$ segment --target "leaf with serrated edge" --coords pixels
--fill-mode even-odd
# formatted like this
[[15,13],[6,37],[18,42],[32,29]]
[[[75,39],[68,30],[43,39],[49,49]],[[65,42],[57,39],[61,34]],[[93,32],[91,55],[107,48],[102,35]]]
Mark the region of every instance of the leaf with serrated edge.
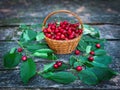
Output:
[[100,67],[102,68],[98,67],[92,67],[94,68],[89,68],[97,77],[99,81],[100,82],[105,80],[109,80],[111,78],[115,75],[116,75],[116,72],[115,72],[109,68],[107,67]]
[[95,49],[95,54],[96,56],[105,55],[106,53],[106,51],[102,49],[97,49],[96,51]]
[[12,54],[8,52],[8,53],[4,55],[4,66],[8,68],[12,68],[18,65],[21,59],[21,57],[22,55],[16,52],[12,53]]
[[30,58],[28,58],[27,61],[22,62],[20,69],[20,74],[22,81],[26,84],[29,80],[31,78],[36,74],[36,65],[34,61]]
[[72,74],[71,72],[66,72],[63,71],[54,73],[51,72],[43,74],[42,75],[43,77],[54,81],[58,83],[67,84],[68,84],[76,80],[77,77]]
[[86,49],[86,53],[90,53],[91,49],[92,46],[87,46]]
[[39,49],[34,52],[45,53],[53,53],[53,50],[49,49]]
[[83,70],[78,73],[79,79],[85,83],[90,85],[94,85],[98,83],[98,80],[96,76],[92,71],[86,69],[84,70]]
[[104,55],[106,56],[94,56],[94,61],[99,62],[97,63],[101,63],[107,65],[108,65],[112,62],[112,58],[110,56]]
[[73,66],[73,64],[78,60],[73,56],[71,56],[69,62],[70,65]]
[[40,40],[44,39],[44,33],[43,32],[39,32],[36,37],[37,42],[38,41],[42,41]]

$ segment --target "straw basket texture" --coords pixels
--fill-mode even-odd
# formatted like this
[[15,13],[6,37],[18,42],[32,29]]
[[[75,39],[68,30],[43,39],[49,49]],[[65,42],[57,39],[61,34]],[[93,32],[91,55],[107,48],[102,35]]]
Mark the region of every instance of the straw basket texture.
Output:
[[[75,51],[75,49],[77,46],[80,39],[82,35],[81,33],[81,35],[71,40],[54,40],[49,38],[45,36],[45,39],[49,47],[57,54],[68,54],[72,52],[74,49]],[[79,22],[81,26],[81,29],[83,29],[83,24],[79,16],[72,12],[67,10],[60,10],[52,12],[49,14],[48,15],[44,20],[43,23],[42,31],[44,29],[47,21],[52,15],[59,13],[65,13],[73,15]]]

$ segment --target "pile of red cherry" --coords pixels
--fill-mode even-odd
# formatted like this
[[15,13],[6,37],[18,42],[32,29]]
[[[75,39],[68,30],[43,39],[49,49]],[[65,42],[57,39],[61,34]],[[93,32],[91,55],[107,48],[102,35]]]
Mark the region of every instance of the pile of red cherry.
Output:
[[82,34],[83,30],[81,29],[79,29],[79,23],[77,23],[73,24],[65,20],[65,21],[58,22],[48,23],[48,25],[45,29],[44,27],[43,33],[44,31],[45,36],[51,39],[58,40],[70,40],[75,38]]

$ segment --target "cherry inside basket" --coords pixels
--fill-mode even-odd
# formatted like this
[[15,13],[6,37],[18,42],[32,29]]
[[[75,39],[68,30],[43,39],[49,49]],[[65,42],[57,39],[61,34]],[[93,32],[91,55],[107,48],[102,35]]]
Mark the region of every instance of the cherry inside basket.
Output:
[[49,39],[60,40],[70,40],[75,38],[82,34],[83,30],[80,28],[80,24],[78,23],[73,23],[75,24],[68,22],[66,19],[65,21],[57,22],[52,22],[47,24],[49,25],[45,26],[47,27],[43,29],[43,31],[46,37],[51,38]]

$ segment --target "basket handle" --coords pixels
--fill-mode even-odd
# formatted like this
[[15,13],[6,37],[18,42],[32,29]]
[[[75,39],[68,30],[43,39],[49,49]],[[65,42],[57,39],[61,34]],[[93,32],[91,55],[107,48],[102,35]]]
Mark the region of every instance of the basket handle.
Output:
[[43,21],[43,27],[42,28],[44,28],[44,26],[45,26],[48,19],[53,15],[59,13],[67,13],[72,15],[78,20],[81,25],[81,29],[83,29],[83,25],[82,21],[78,15],[68,10],[56,10],[58,11],[54,11],[50,13],[49,13]]

